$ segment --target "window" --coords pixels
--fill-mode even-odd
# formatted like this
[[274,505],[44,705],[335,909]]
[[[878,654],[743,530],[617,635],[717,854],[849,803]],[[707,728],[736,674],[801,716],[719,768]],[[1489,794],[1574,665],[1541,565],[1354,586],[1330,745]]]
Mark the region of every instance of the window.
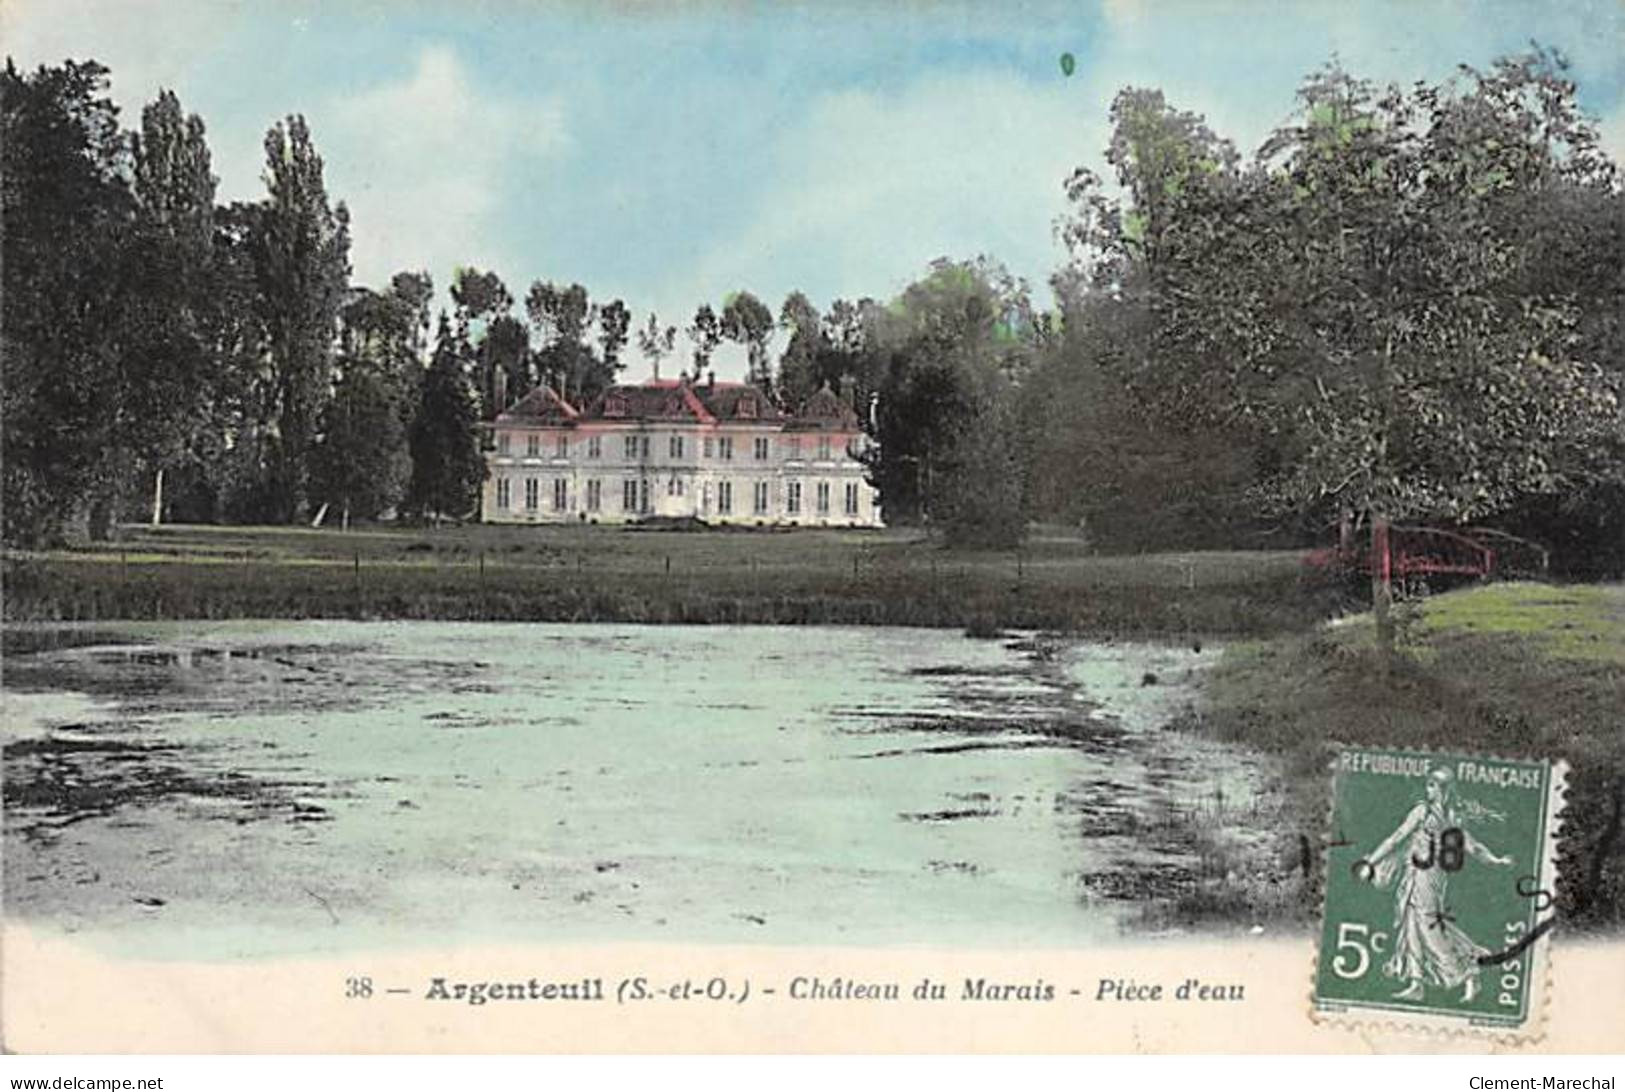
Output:
[[817,512],[821,515],[827,515],[830,510],[830,488],[828,482],[817,482],[816,493]]
[[792,515],[799,514],[801,510],[801,501],[802,485],[798,480],[787,483],[786,512]]
[[789,458],[793,460],[800,460],[802,456],[801,449],[801,437],[797,436],[790,438],[788,442]]
[[527,435],[527,456],[536,457],[539,453],[540,436],[533,434]]
[[672,435],[669,439],[669,457],[673,459],[682,459],[684,454],[684,437],[680,435]]
[[636,459],[638,452],[638,438],[635,436],[626,436],[624,442],[624,454],[626,459]]
[[638,482],[633,479],[625,479],[623,483],[623,511],[634,512],[638,510]]
[[510,452],[511,434],[504,432],[497,433],[497,451],[501,454],[507,455]]
[[604,412],[606,417],[620,417],[625,416],[627,409],[627,403],[624,397],[617,395],[611,395],[606,399]]
[[525,509],[533,512],[538,506],[538,483],[536,478],[526,478],[525,483]]
[[587,447],[587,457],[591,459],[597,459],[601,457],[601,437],[594,435],[588,438]]
[[765,514],[769,509],[770,482],[759,482],[754,485],[753,496],[753,512],[758,515]]
[[768,437],[762,436],[754,438],[754,458],[757,460],[766,460],[769,456],[769,446],[770,442]]
[[703,442],[703,453],[705,458],[712,458],[714,454],[714,442],[712,437],[706,436]]
[[731,514],[731,482],[723,481],[718,484],[718,514]]
[[733,437],[718,437],[718,453],[720,458],[726,460],[731,460],[733,453]]
[[553,510],[558,511],[565,511],[568,505],[568,481],[564,478],[555,478],[553,482]]
[[511,482],[507,477],[497,477],[496,484],[497,507],[505,511],[511,507]]
[[686,489],[685,481],[681,478],[673,476],[668,482],[668,495],[681,497],[685,495]]
[[750,397],[746,397],[739,400],[737,411],[739,417],[744,418],[755,418],[757,415],[757,409],[755,399]]
[[649,436],[646,435],[641,438],[641,457],[646,460],[650,458],[651,441]]
[[601,507],[601,482],[597,479],[590,479],[587,483],[587,509],[592,512],[598,512]]
[[651,512],[650,484],[647,478],[640,481],[640,501],[639,510],[644,513]]
[[858,515],[859,503],[858,483],[850,482],[845,485],[845,514],[853,516]]
[[831,459],[831,440],[827,435],[819,438],[818,455],[819,460],[827,461]]
[[569,436],[560,434],[556,439],[555,454],[557,458],[568,458],[569,454]]

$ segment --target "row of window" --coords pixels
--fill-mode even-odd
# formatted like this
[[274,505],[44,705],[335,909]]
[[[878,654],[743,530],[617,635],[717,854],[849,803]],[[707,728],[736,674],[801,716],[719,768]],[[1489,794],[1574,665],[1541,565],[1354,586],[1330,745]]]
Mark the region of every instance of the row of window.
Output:
[[[622,512],[651,513],[650,479],[629,479],[623,479]],[[771,482],[755,482],[752,492],[752,513],[767,514],[771,506]],[[569,510],[568,478],[552,478],[551,505],[553,511],[561,512]],[[732,482],[723,481],[716,484],[716,512],[726,516],[734,511]],[[786,490],[786,514],[797,515],[803,511],[803,484],[799,481],[789,481]],[[513,509],[512,483],[514,479],[499,476],[496,480],[496,505],[499,510]],[[586,481],[585,511],[592,512],[602,511],[602,482],[596,478]],[[533,477],[524,479],[524,510],[535,511],[540,507],[541,480]],[[826,516],[831,511],[831,487],[829,482],[821,481],[814,484],[815,512]],[[853,517],[859,513],[859,483],[849,482],[844,484],[843,513]],[[675,478],[668,482],[668,495],[684,496],[685,484],[682,479]]]
[[[703,458],[732,461],[734,452],[734,438],[730,436],[704,436],[702,443]],[[624,438],[624,457],[628,459],[649,459],[652,441],[648,435],[629,435]],[[677,434],[668,437],[668,456],[673,459],[685,458],[688,436]],[[771,441],[768,436],[753,437],[753,457],[757,460],[766,460],[770,457]],[[562,434],[554,437],[553,458],[569,458],[571,450],[570,436]],[[785,452],[790,459],[802,458],[802,437],[797,436],[781,441]],[[831,437],[818,437],[816,444],[816,459],[829,461],[833,454]],[[588,436],[586,442],[586,458],[597,459],[602,457],[601,436]],[[526,438],[526,457],[540,457],[542,436],[530,433]],[[497,436],[497,451],[504,456],[512,453],[512,433],[499,432]]]

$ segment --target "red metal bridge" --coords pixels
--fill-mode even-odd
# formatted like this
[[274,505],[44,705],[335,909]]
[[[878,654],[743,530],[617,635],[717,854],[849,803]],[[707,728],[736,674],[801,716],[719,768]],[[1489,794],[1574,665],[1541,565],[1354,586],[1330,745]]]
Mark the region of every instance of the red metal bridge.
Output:
[[[1492,576],[1538,576],[1546,573],[1550,553],[1540,544],[1496,530],[1485,528],[1446,529],[1426,526],[1392,525],[1388,528],[1388,570],[1395,580],[1441,575],[1483,579]],[[1326,571],[1336,570],[1371,575],[1376,560],[1369,542],[1356,547],[1331,547],[1313,551],[1304,559],[1308,566]]]

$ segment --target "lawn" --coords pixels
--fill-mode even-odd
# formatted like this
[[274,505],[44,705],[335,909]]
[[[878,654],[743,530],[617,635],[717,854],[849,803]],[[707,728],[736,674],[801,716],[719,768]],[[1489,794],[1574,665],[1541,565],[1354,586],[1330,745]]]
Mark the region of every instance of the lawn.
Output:
[[6,556],[8,621],[131,618],[313,617],[747,623],[899,624],[972,628],[1045,628],[1112,637],[1262,635],[1302,628],[1326,609],[1324,599],[1301,583],[1298,555],[1288,552],[1096,556],[1076,535],[1039,534],[1013,553],[950,550],[920,532],[888,530],[704,531],[642,530],[589,526],[323,529],[176,526],[128,529],[118,544]]
[[1621,804],[1625,789],[1625,584],[1558,586],[1516,583],[1488,585],[1432,597],[1408,608],[1401,627],[1404,648],[1390,663],[1375,649],[1369,615],[1301,634],[1233,645],[1212,677],[1195,728],[1279,756],[1285,789],[1278,820],[1285,845],[1323,830],[1331,783],[1327,768],[1338,742],[1564,759],[1571,765],[1561,850],[1560,908],[1571,926],[1616,928],[1625,922],[1625,842],[1620,833]]

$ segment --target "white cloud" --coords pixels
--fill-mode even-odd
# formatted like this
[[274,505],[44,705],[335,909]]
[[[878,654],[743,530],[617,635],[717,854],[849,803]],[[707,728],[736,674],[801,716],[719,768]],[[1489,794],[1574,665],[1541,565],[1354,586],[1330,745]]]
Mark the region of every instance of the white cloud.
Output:
[[183,89],[198,61],[229,34],[237,15],[230,5],[178,5],[166,0],[125,0],[113,5],[101,0],[8,0],[0,9],[0,24],[7,44],[6,52],[17,57],[20,66],[53,65],[68,59],[94,59],[112,69],[112,97],[126,113],[126,125],[138,124],[140,107],[155,98],[160,88]]
[[504,197],[525,184],[537,164],[562,153],[568,145],[563,108],[557,100],[525,101],[499,99],[475,89],[459,57],[450,48],[435,46],[422,49],[410,74],[401,81],[377,86],[359,95],[325,104],[311,119],[313,133],[328,166],[328,191],[351,207],[354,243],[352,257],[357,282],[377,285],[402,268],[428,268],[442,286],[459,263],[503,270],[521,268],[523,256],[506,252],[502,213],[513,214]]

